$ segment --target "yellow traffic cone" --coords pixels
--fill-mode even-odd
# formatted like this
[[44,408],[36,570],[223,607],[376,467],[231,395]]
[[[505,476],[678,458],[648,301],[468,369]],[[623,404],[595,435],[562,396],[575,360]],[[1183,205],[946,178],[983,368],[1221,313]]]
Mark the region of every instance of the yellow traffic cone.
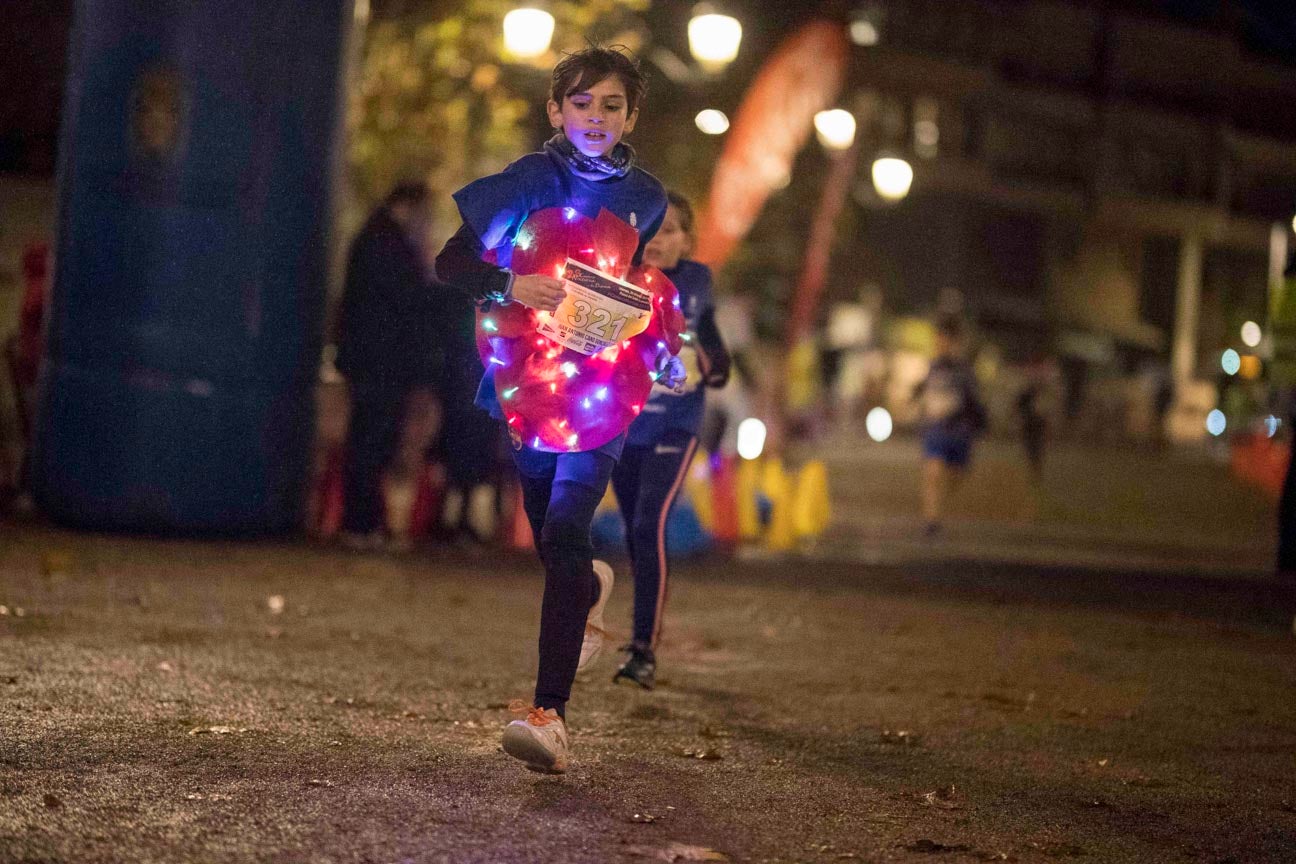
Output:
[[813,460],[805,465],[798,474],[793,497],[793,524],[794,532],[798,540],[809,540],[817,538],[827,529],[831,516],[830,502],[826,466],[821,460]]
[[738,465],[735,495],[739,538],[743,540],[757,540],[761,535],[761,527],[757,502],[757,495],[759,491],[759,479],[760,465],[757,461],[742,459]]
[[793,549],[796,544],[793,520],[791,487],[781,459],[773,457],[766,462],[763,473],[763,489],[771,505],[770,523],[766,532],[765,545],[770,551],[785,551]]

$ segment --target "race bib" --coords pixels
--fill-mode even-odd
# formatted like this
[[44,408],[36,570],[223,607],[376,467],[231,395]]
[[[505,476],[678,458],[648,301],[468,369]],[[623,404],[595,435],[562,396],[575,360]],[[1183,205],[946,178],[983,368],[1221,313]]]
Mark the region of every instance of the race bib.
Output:
[[537,331],[552,340],[587,355],[593,355],[618,342],[632,338],[645,330],[650,322],[652,313],[650,292],[569,258],[564,267],[563,278],[566,297],[553,313],[539,313]]

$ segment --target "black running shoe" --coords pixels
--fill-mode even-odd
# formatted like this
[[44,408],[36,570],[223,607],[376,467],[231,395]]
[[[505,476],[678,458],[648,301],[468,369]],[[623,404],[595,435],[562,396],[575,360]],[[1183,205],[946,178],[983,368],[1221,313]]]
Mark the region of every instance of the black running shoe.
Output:
[[633,682],[646,690],[653,690],[655,683],[655,656],[651,649],[632,645],[628,647],[629,655],[614,676],[613,683],[617,683],[623,679]]

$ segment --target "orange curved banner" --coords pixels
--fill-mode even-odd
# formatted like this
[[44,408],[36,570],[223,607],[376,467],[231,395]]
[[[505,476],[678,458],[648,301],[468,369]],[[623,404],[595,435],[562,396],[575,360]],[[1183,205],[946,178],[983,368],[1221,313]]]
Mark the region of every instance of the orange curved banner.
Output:
[[850,51],[845,28],[840,22],[817,20],[807,24],[783,42],[758,73],[741,104],[715,170],[694,257],[713,267],[721,266],[753,225],[771,191],[787,181],[794,159],[810,135],[815,114],[833,105],[842,87]]

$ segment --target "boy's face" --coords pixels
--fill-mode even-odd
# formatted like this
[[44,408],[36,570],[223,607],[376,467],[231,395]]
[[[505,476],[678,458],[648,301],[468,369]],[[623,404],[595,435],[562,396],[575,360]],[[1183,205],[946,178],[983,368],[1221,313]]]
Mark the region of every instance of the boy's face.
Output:
[[551,99],[548,103],[548,113],[551,126],[562,129],[568,138],[582,154],[591,157],[607,155],[624,135],[633,131],[639,110],[628,113],[628,102],[624,84],[617,75],[611,75],[586,90],[565,96],[561,106]]
[[678,209],[672,205],[668,207],[665,217],[659,230],[644,249],[644,263],[668,271],[678,265],[680,259],[690,251],[691,238],[684,229]]

